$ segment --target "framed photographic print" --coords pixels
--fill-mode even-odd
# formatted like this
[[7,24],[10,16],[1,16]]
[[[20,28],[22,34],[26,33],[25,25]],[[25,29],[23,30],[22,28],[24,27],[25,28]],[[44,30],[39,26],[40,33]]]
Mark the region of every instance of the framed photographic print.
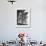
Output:
[[30,27],[31,25],[31,9],[27,8],[20,8],[16,10],[16,14],[17,12],[16,17],[16,27],[23,28]]

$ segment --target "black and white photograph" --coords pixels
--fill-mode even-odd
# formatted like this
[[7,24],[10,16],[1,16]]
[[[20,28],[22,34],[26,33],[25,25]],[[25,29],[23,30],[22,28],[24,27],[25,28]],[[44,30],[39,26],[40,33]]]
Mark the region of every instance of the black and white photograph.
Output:
[[29,27],[30,25],[30,20],[31,22],[30,18],[31,20],[30,9],[17,9],[17,21],[16,19],[17,22],[16,23],[17,27]]

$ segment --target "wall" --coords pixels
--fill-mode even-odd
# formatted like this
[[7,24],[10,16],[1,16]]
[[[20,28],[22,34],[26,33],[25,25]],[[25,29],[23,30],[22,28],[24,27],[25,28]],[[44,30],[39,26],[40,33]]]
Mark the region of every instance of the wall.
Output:
[[[17,36],[18,32],[22,32],[20,31],[24,32],[23,31],[30,34],[32,39],[35,40],[39,41],[42,40],[46,40],[46,36],[45,38],[46,32],[46,20],[45,22],[46,18],[46,12],[45,14],[46,10],[45,6],[46,8],[45,4],[46,6],[45,2],[46,2],[45,0],[17,0],[16,4],[15,2],[13,6],[11,3],[7,2],[7,0],[0,0],[0,40],[12,40],[10,39],[14,40]],[[31,8],[31,28],[16,28],[16,9],[19,8]]]

